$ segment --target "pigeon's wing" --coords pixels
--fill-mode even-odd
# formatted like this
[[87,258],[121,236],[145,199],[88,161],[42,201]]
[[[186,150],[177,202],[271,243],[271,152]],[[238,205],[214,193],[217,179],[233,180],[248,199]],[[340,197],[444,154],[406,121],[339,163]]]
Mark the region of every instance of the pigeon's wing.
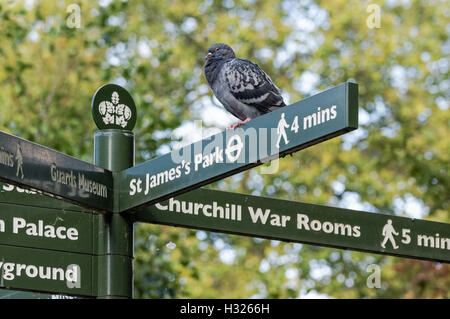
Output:
[[247,105],[256,107],[260,111],[264,113],[270,112],[275,107],[280,107],[285,105],[280,91],[273,83],[269,76],[256,64],[248,60],[235,58],[224,65],[225,78],[231,93],[237,100]]

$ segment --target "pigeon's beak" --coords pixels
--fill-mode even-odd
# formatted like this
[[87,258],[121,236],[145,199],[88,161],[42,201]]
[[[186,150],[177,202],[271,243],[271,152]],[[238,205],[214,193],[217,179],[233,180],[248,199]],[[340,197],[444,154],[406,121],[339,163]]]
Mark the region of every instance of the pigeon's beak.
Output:
[[213,54],[211,52],[207,52],[209,53],[205,56],[205,60],[206,60]]

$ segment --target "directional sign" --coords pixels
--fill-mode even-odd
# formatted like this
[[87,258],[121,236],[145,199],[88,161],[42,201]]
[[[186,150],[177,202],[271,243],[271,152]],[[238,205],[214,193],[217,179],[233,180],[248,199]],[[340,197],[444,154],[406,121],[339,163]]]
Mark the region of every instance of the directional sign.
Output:
[[0,203],[0,244],[47,249],[93,254],[93,227],[94,225],[92,213],[84,212],[75,212],[11,204]]
[[42,294],[28,291],[0,290],[0,298],[40,298],[70,298],[59,293],[94,296],[93,277],[96,257],[92,255],[96,252],[97,242],[96,230],[98,226],[97,215],[72,204],[44,195],[39,191],[27,190],[8,184],[0,183],[0,287],[31,290],[57,293],[58,295]]
[[50,294],[40,293],[28,291],[24,291],[5,289],[0,289],[0,299],[77,299],[86,298],[84,297],[72,296],[68,295],[58,294]]
[[64,252],[29,248],[17,247],[0,245],[0,287],[15,289],[21,289],[68,294],[94,296],[95,288],[93,284],[93,269],[95,266],[92,256],[83,254],[72,254]]
[[87,207],[104,210],[112,210],[113,204],[113,180],[111,172],[96,166],[15,136],[0,132],[0,179],[26,188],[33,188],[59,196]]
[[10,184],[0,183],[0,245],[17,246],[64,251],[74,253],[81,253],[97,255],[102,253],[103,246],[101,236],[103,232],[99,230],[104,228],[102,214],[97,213],[58,199],[43,195],[41,191],[23,189]]
[[450,224],[400,217],[384,214],[364,212],[318,205],[203,189],[199,189],[139,210],[133,215],[136,221],[186,227],[257,237],[362,251],[450,263]]
[[151,204],[223,178],[293,152],[356,129],[358,124],[358,106],[357,83],[345,83],[313,96],[265,115],[257,117],[236,130],[228,130],[165,155],[125,170],[120,175],[120,212],[138,206]]
[[89,211],[81,207],[70,202],[63,200],[58,199],[58,197],[51,194],[42,192],[38,190],[22,188],[11,184],[5,183],[0,183],[0,203],[14,204],[32,206],[34,207],[51,208],[67,211],[80,211],[78,212]]

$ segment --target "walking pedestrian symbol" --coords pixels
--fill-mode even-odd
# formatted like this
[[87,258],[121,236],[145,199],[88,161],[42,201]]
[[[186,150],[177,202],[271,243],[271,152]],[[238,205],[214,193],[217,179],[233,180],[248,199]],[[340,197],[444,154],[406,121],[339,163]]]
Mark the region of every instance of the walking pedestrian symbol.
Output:
[[276,145],[277,148],[280,148],[280,144],[279,146],[282,136],[285,144],[287,145],[289,142],[287,138],[286,132],[285,129],[290,127],[289,126],[285,119],[285,113],[281,113],[281,118],[278,123],[277,129],[277,133],[278,137]]
[[17,149],[17,150],[15,158],[17,161],[17,166],[16,177],[19,177],[19,173],[21,173],[21,179],[25,178],[24,177],[23,168],[23,157],[21,147],[19,143]]
[[382,248],[386,248],[386,246],[385,246],[388,241],[390,241],[394,249],[400,248],[399,247],[396,243],[394,238],[393,235],[398,236],[399,234],[400,233],[396,232],[392,224],[392,220],[390,219],[388,219],[387,224],[383,227],[382,234],[384,237],[384,239],[382,243],[381,244]]

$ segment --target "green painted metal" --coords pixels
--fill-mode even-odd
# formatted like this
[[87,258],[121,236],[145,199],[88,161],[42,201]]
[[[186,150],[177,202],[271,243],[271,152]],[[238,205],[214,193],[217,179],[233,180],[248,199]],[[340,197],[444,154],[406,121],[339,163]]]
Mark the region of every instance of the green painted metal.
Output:
[[56,195],[86,207],[103,210],[111,210],[113,202],[113,180],[112,173],[104,169],[56,151],[0,131],[0,179],[5,182],[14,184],[29,189],[36,189]]
[[132,131],[135,125],[137,116],[136,107],[133,99],[129,92],[120,86],[115,84],[106,84],[98,89],[94,95],[92,100],[91,107],[92,115],[95,123],[100,130],[111,129]]
[[450,224],[396,216],[385,214],[365,212],[256,196],[245,195],[205,189],[198,189],[143,209],[138,209],[133,216],[136,222],[146,222],[192,228],[286,241],[298,242],[308,244],[369,252],[374,253],[450,263]]
[[84,212],[67,211],[59,209],[54,209],[12,204],[0,203],[0,244],[5,245],[37,248],[91,254],[93,253],[93,233],[94,219],[92,213]]
[[86,296],[95,296],[96,293],[93,289],[93,257],[90,255],[29,248],[0,245],[0,287],[12,289],[21,289],[45,292]]
[[34,207],[51,208],[58,209],[66,211],[90,211],[82,207],[61,199],[60,197],[49,194],[44,194],[43,191],[26,189],[15,186],[11,184],[3,183],[0,182],[0,203],[16,204],[21,205],[25,205]]
[[94,133],[94,163],[101,163],[109,170],[113,172],[119,172],[130,167],[130,163],[134,164],[135,145],[134,144],[134,134],[130,131],[121,131],[119,130],[110,129],[106,130],[99,130]]
[[294,152],[353,130],[357,128],[358,116],[358,89],[356,83],[344,83],[313,96],[265,115],[259,116],[237,129],[225,131],[167,154],[125,170],[119,174],[120,193],[119,204],[119,212],[155,203],[168,198],[199,187],[274,159]]
[[133,261],[132,257],[118,254],[104,254],[106,255],[101,255],[94,259],[94,269],[97,269],[98,275],[93,284],[96,285],[97,298],[106,299],[118,299],[133,298]]
[[58,300],[67,299],[85,299],[89,297],[84,297],[68,295],[60,294],[51,294],[41,293],[30,291],[24,291],[8,289],[0,289],[0,299],[60,299]]
[[[133,248],[133,244],[131,240],[133,237],[133,227],[132,220],[121,214],[115,213],[108,213],[106,214],[94,215],[94,229],[97,231],[94,234],[94,247],[93,251],[95,255],[110,254],[116,254],[129,256],[133,256],[134,249]],[[112,231],[114,232],[114,236],[110,236]]]
[[[136,109],[133,99],[125,89],[113,84],[104,85],[94,95],[91,106],[94,120],[100,129],[94,136],[94,165],[82,161],[0,131],[0,179],[14,185],[0,183],[0,288],[0,298],[55,298],[52,293],[101,298],[133,298],[133,222],[146,222],[309,244],[450,263],[450,228],[448,224],[375,213],[363,212],[331,207],[196,188],[351,131],[358,127],[358,88],[356,83],[345,83],[281,109],[254,119],[236,130],[223,132],[153,160],[134,166],[135,148],[133,129],[136,121]],[[61,201],[68,200],[88,208]]]
[[[98,252],[99,240],[98,232],[99,218],[98,214],[52,196],[43,195],[41,191],[24,189],[8,184],[0,183],[0,259],[1,264],[0,271],[3,276],[0,280],[0,286],[10,288],[31,290],[27,291],[4,289],[0,289],[0,299],[66,299],[81,298],[71,294],[95,297],[97,290],[93,289],[96,275],[93,271],[93,264],[98,258],[92,255]],[[56,272],[56,276],[66,275],[68,265],[78,265],[81,278],[79,287],[66,283],[62,280],[39,279],[39,273],[34,277],[35,269],[42,272],[44,277],[48,276],[46,271]],[[7,272],[14,266],[15,279],[2,278],[13,276]],[[31,277],[27,276],[27,268]]]
[[[133,223],[130,219],[117,213],[111,211],[118,211],[118,197],[114,196],[114,202],[113,209],[106,214],[100,215],[97,221],[98,225],[98,247],[95,249],[98,254],[94,267],[97,269],[98,277],[96,281],[97,296],[100,298],[132,298],[133,294]],[[116,130],[111,130],[97,131],[94,136],[94,160],[96,165],[111,170],[114,174],[134,165],[134,134],[128,131]],[[118,189],[120,185],[115,185],[115,193],[118,194]]]

